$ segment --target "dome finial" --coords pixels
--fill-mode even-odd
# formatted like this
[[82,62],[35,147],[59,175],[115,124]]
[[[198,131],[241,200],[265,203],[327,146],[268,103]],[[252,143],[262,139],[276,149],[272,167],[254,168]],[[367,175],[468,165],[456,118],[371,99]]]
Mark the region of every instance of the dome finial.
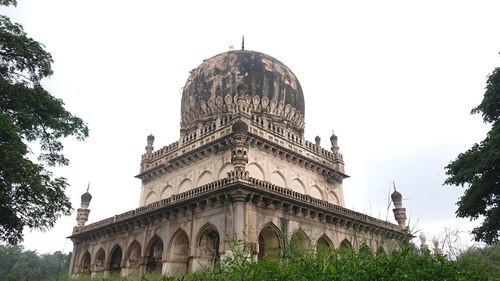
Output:
[[244,34],[242,37],[242,50],[244,50],[244,45],[245,41],[244,38]]

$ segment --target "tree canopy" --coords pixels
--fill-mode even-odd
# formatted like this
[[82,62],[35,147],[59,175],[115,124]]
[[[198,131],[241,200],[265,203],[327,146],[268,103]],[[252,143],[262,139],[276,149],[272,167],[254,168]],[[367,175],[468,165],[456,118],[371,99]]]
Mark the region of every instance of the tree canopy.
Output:
[[[53,176],[48,167],[69,164],[69,160],[62,154],[63,146],[61,139],[72,135],[81,141],[88,136],[88,128],[83,121],[66,110],[62,101],[56,98],[43,88],[41,81],[52,74],[53,59],[40,43],[27,36],[21,25],[11,22],[8,17],[0,15],[0,241],[16,244],[22,240],[23,227],[45,230],[53,226],[58,217],[70,214],[71,204],[64,192],[68,184],[65,178]],[[16,4],[15,0],[0,0],[0,5]],[[29,146],[39,143],[36,156]]]
[[500,232],[500,123],[499,119],[500,115],[500,68],[496,68],[488,77],[482,102],[472,110],[471,114],[481,114],[484,121],[492,125],[491,129],[484,140],[478,144],[474,144],[470,149],[463,153],[460,153],[457,158],[445,167],[448,177],[444,184],[466,186],[464,194],[457,203],[458,207],[456,213],[458,217],[468,217],[474,220],[484,216],[484,220],[481,225],[472,231],[476,241],[481,241],[491,244],[499,240]]

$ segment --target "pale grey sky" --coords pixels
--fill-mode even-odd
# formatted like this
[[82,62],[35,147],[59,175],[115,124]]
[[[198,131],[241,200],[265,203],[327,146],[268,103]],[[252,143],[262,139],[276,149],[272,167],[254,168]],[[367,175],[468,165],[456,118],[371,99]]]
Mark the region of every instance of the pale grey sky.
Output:
[[[346,206],[385,220],[388,196],[393,179],[404,198],[411,227],[424,230],[430,238],[443,232],[446,227],[470,230],[472,223],[455,219],[455,203],[463,192],[461,188],[441,186],[445,179],[444,166],[474,143],[482,140],[488,129],[479,116],[469,116],[470,110],[482,100],[486,76],[499,64],[500,37],[496,36],[500,27],[500,2],[496,1],[139,1],[38,1],[20,0],[17,8],[1,8],[1,13],[22,24],[30,36],[43,43],[54,58],[54,75],[44,83],[46,88],[55,96],[64,100],[68,110],[84,119],[90,127],[90,138],[81,144],[69,138],[65,143],[65,153],[71,160],[71,166],[57,169],[56,173],[67,178],[72,186],[67,191],[76,210],[89,180],[93,197],[89,223],[138,207],[140,183],[136,178],[147,135],[152,132],[156,136],[155,147],[160,148],[177,140],[179,133],[181,91],[191,69],[196,68],[203,60],[228,50],[230,45],[240,49],[241,35],[245,35],[246,49],[266,53],[285,63],[296,74],[304,91],[306,107],[306,138],[312,141],[317,134],[326,142],[332,130],[336,132],[350,178],[344,181]],[[24,247],[44,252],[72,249],[71,241],[65,240],[76,223],[74,215],[60,219],[55,228],[45,233],[26,231]],[[387,217],[394,222],[392,210]]]

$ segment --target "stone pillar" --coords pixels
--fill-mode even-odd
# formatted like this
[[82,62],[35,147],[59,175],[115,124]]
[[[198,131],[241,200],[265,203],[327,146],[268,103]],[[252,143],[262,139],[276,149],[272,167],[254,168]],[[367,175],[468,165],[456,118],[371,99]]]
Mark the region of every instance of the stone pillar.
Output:
[[234,212],[234,217],[233,221],[234,225],[235,238],[239,240],[244,241],[245,237],[245,205],[246,199],[248,194],[239,190],[238,190],[231,193],[231,197],[233,202]]

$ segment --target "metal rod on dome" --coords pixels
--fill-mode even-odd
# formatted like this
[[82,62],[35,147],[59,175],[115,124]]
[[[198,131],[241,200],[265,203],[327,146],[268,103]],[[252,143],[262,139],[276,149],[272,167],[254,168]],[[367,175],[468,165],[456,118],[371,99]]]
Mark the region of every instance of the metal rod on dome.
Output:
[[242,37],[242,50],[244,50],[244,34]]
[[88,183],[87,190],[88,193],[90,185],[90,180]]

